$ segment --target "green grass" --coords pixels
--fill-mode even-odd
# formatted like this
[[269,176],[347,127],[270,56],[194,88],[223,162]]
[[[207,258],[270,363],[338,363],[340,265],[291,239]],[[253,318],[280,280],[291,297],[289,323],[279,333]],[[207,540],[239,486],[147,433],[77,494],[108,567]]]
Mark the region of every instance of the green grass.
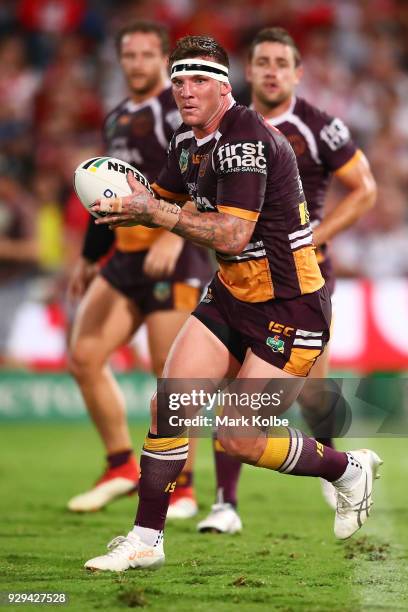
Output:
[[[378,487],[372,519],[355,538],[345,543],[336,542],[332,534],[332,514],[322,501],[318,482],[312,479],[291,477],[245,466],[240,487],[240,509],[245,529],[240,536],[199,535],[195,530],[196,520],[169,525],[166,530],[166,565],[157,572],[129,572],[123,575],[90,574],[81,568],[85,560],[103,552],[105,544],[113,537],[127,531],[132,523],[136,498],[126,498],[97,514],[79,516],[68,513],[64,507],[68,498],[88,486],[103,465],[100,445],[91,426],[60,424],[3,424],[0,440],[1,455],[0,480],[0,590],[65,592],[70,596],[69,610],[123,610],[130,607],[143,607],[148,610],[229,612],[233,610],[249,612],[261,610],[291,611],[352,612],[367,610],[408,610],[408,534],[406,482],[408,463],[405,440],[372,440],[371,445],[384,457],[383,475]],[[212,459],[209,440],[201,440],[199,451],[196,480],[202,517],[212,501],[213,489]],[[140,446],[145,428],[133,427],[135,445]],[[25,606],[9,606],[13,611]]]

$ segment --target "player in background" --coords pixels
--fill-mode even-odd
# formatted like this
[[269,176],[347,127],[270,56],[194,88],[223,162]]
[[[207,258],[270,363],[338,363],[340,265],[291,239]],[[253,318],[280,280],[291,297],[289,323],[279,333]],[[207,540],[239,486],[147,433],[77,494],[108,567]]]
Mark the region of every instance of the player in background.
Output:
[[[116,498],[136,489],[139,478],[139,467],[133,453],[123,395],[107,363],[113,351],[129,341],[142,323],[146,323],[154,374],[160,375],[170,347],[176,335],[197,303],[204,288],[212,274],[207,251],[166,230],[140,227],[118,228],[115,233],[106,227],[97,226],[91,217],[81,257],[73,273],[69,286],[71,297],[82,298],[73,326],[69,350],[69,369],[78,384],[88,410],[101,438],[107,454],[107,466],[102,476],[90,490],[71,499],[68,504],[69,510],[81,512],[98,510]],[[135,166],[150,180],[154,179],[163,165],[172,134],[181,121],[172,93],[168,76],[168,33],[162,26],[149,22],[137,22],[122,29],[117,36],[117,49],[121,66],[129,89],[129,96],[106,117],[103,130],[107,154],[121,159]],[[115,251],[105,266],[99,269],[98,260],[109,251],[115,240]],[[190,497],[185,501],[191,514],[196,512],[196,502]]]
[[[295,92],[302,75],[301,57],[295,43],[286,30],[276,27],[261,30],[254,39],[250,47],[247,68],[247,79],[251,86],[252,108],[262,115],[268,124],[279,129],[289,141],[295,153],[309,212],[320,270],[332,295],[335,281],[327,243],[338,233],[349,227],[374,205],[376,194],[376,185],[366,158],[353,142],[348,129],[341,119],[330,116],[297,96]],[[234,533],[242,528],[241,520],[236,510],[238,481],[242,464],[224,452],[216,439],[214,445],[215,455],[217,500],[208,516],[197,525],[200,532],[211,531],[223,533]],[[335,429],[336,409],[328,404],[316,404],[316,398],[324,394],[325,386],[322,381],[329,373],[329,352],[328,347],[312,368],[307,382],[298,399],[304,418],[309,425],[315,438],[327,446],[334,446],[330,434]],[[344,188],[345,195],[329,213],[324,213],[325,198],[330,180],[334,174]],[[335,510],[336,504],[334,489],[331,483],[321,480],[323,495],[330,506]]]
[[[317,262],[306,204],[294,153],[286,138],[276,130],[271,130],[256,112],[231,101],[227,53],[215,40],[205,36],[187,36],[179,41],[170,58],[173,93],[184,122],[172,138],[167,161],[153,187],[156,198],[129,173],[128,180],[133,195],[125,197],[102,198],[93,205],[94,212],[107,212],[95,223],[116,226],[132,223],[163,227],[185,238],[214,249],[220,266],[205,296],[188,320],[172,346],[162,374],[171,390],[176,382],[183,396],[190,383],[190,398],[197,385],[187,382],[199,378],[215,389],[227,378],[236,380],[228,386],[240,391],[257,381],[258,388],[278,389],[280,414],[296,399],[313,364],[319,357],[328,341],[331,316],[330,296]],[[337,488],[337,507],[334,526],[335,536],[343,540],[356,532],[368,517],[371,505],[372,485],[381,460],[370,450],[339,452],[291,427],[258,427],[248,417],[248,423],[222,426],[218,438],[226,452],[251,465],[299,476],[325,477]],[[188,424],[183,417],[174,419],[172,396],[161,393],[153,396],[151,403],[152,421],[142,450],[138,508],[134,526],[127,536],[115,538],[108,546],[109,553],[86,561],[85,567],[91,570],[123,571],[130,568],[156,567],[164,563],[163,532],[171,492],[188,455]],[[270,336],[269,321],[278,321],[286,325],[280,337]],[[225,405],[227,416],[239,414],[241,405]],[[181,203],[194,199],[197,209],[183,208],[173,202]],[[272,416],[270,403],[262,414]]]

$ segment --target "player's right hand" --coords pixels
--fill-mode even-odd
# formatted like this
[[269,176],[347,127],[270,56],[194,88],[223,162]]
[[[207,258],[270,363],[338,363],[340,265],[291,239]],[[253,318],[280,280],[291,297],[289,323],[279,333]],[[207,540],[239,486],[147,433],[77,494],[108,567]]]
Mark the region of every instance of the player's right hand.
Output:
[[85,258],[81,257],[75,266],[69,279],[67,293],[69,299],[74,300],[80,299],[84,294],[87,288],[99,270],[99,264],[95,262],[91,262]]

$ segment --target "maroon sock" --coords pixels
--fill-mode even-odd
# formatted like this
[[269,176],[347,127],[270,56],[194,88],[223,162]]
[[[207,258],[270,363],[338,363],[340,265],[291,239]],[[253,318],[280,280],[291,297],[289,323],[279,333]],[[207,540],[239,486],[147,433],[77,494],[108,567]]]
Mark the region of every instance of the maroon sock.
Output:
[[176,485],[176,479],[184,467],[188,452],[188,443],[179,442],[179,446],[163,450],[156,450],[153,445],[149,446],[149,439],[160,440],[161,436],[154,435],[149,433],[143,448],[140,464],[141,472],[138,491],[139,497],[139,503],[135,521],[135,525],[163,531],[171,494],[174,490]]
[[193,486],[194,477],[193,472],[188,470],[188,471],[183,470],[179,475],[176,480],[176,485],[178,489],[181,488],[189,488]]
[[242,465],[242,462],[233,457],[227,455],[224,451],[216,450],[215,439],[214,441],[214,452],[216,475],[216,484],[217,500],[221,500],[225,503],[229,503],[235,507],[237,506],[237,488]]
[[113,453],[107,455],[107,461],[110,468],[116,468],[124,464],[129,460],[132,455],[133,451],[132,449],[127,449],[122,451]]
[[329,447],[333,449],[335,449],[334,440],[331,438],[323,438],[317,437],[315,436],[316,441],[317,441],[327,447]]
[[[332,482],[338,479],[344,472],[348,463],[347,453],[337,451],[316,441],[315,439],[307,437],[297,430],[291,430],[292,434],[291,441],[291,445],[288,458],[281,467],[280,471],[301,476],[318,476]],[[293,457],[292,461],[288,461],[290,457]],[[296,462],[296,456],[299,455]]]

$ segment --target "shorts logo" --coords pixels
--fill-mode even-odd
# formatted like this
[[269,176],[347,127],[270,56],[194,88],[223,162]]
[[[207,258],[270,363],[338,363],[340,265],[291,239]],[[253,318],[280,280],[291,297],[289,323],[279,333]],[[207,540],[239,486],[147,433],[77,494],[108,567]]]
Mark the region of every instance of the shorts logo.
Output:
[[294,328],[289,326],[286,326],[282,324],[272,321],[271,320],[268,326],[269,331],[270,331],[276,334],[279,334],[283,333],[283,335],[289,337],[294,330]]
[[170,296],[171,294],[171,287],[170,283],[166,282],[159,282],[154,285],[153,292],[154,298],[158,301],[163,302],[167,300]]
[[284,351],[284,341],[277,335],[276,335],[272,338],[273,337],[268,337],[266,341],[266,344],[271,348],[273,352],[278,352],[283,353]]
[[251,172],[267,174],[266,148],[267,144],[259,140],[250,142],[230,143],[226,143],[220,146],[217,153],[220,169],[223,173],[240,172]]
[[179,165],[181,173],[185,173],[187,169],[188,165],[189,155],[189,151],[184,149],[182,149],[179,159]]

